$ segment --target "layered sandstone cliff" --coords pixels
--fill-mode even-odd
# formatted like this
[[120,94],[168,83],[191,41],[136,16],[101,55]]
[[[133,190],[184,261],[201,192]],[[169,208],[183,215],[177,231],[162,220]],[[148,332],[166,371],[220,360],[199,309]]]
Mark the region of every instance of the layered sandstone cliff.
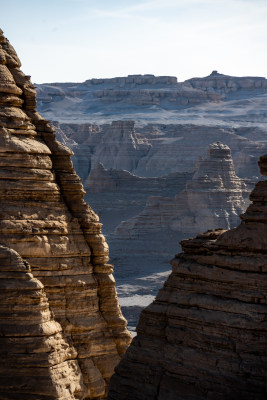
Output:
[[[83,200],[84,192],[80,179],[74,172],[70,158],[72,152],[56,140],[52,129],[48,124],[36,111],[35,91],[30,79],[21,72],[19,60],[13,48],[0,31],[0,211],[0,243],[18,252],[21,258],[30,264],[34,278],[38,278],[44,286],[50,309],[61,327],[66,350],[73,348],[73,357],[78,363],[80,385],[85,387],[82,398],[91,399],[105,397],[109,380],[115,366],[130,342],[130,336],[126,328],[126,322],[122,315],[118,304],[112,266],[108,264],[108,247],[104,237],[101,233],[101,225],[97,216]],[[15,398],[9,389],[10,381],[1,382],[1,389],[5,395],[5,399]],[[21,388],[20,399],[29,399],[31,393],[26,385]],[[49,399],[61,399],[62,395],[51,392]],[[68,390],[69,381],[62,382],[63,392]],[[35,386],[36,393],[41,399],[44,394]],[[55,374],[54,378],[61,386],[61,377]],[[12,384],[16,388],[19,381],[14,379]],[[21,324],[13,328],[20,332]],[[34,326],[30,336],[35,337]],[[27,302],[27,295],[22,301]]]
[[[209,231],[192,239],[182,241],[183,252],[175,256],[172,262],[172,272],[157,296],[155,301],[142,312],[137,329],[137,335],[116,370],[116,374],[112,377],[109,400],[127,399],[193,400],[232,400],[236,399],[249,400],[265,400],[267,395],[267,334],[266,315],[267,311],[266,298],[267,293],[266,268],[267,181],[258,182],[250,197],[252,203],[241,217],[242,221],[237,228],[227,231],[221,230]],[[260,159],[261,172],[267,176],[267,155]]]
[[72,345],[67,343],[62,334],[62,327],[52,316],[42,283],[32,276],[29,264],[22,260],[18,253],[11,249],[0,245],[0,350],[1,354],[0,361],[0,399],[60,399],[68,400],[81,399],[85,390],[81,376],[81,371],[77,359],[77,352]]

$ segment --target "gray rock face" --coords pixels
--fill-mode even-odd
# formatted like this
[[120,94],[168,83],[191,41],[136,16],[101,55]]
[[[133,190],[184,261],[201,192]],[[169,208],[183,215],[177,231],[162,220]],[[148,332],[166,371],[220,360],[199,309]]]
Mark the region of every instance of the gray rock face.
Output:
[[[121,114],[129,112],[129,108],[139,109],[145,107],[148,111],[151,107],[171,109],[181,108],[209,101],[218,101],[221,96],[215,92],[210,92],[193,88],[189,83],[177,83],[177,77],[156,77],[153,75],[138,75],[134,76],[122,77],[108,79],[91,79],[81,83],[57,83],[37,84],[39,110],[50,118],[62,121],[70,120],[70,114],[75,113],[80,116],[79,120],[85,121],[89,115],[94,116],[99,120],[99,117],[107,117],[112,113],[117,113]],[[72,116],[72,122],[75,122]],[[95,113],[99,113],[98,117]]]
[[102,163],[97,163],[93,169],[85,182],[85,188],[87,192],[87,198],[95,209],[99,210],[101,216],[105,221],[104,232],[108,234],[114,231],[116,227],[122,220],[138,214],[142,211],[146,204],[148,196],[159,196],[163,194],[167,196],[173,196],[178,192],[184,189],[187,181],[192,177],[192,173],[183,173],[178,172],[165,176],[152,178],[144,177],[139,177],[125,170],[105,169]]
[[134,129],[134,121],[113,121],[108,131],[103,137],[91,159],[91,167],[100,162],[104,164],[106,168],[109,168],[127,170],[131,172],[135,170],[139,161],[148,151],[150,147],[145,141],[137,138]]
[[122,87],[129,85],[131,85],[131,87],[135,87],[139,85],[177,85],[177,78],[170,76],[155,76],[151,74],[139,75],[129,75],[126,77],[121,77],[102,79],[90,79],[84,82],[87,86],[94,85],[100,85],[105,84],[118,85]]
[[56,124],[57,137],[63,143],[69,146],[74,152],[74,164],[81,177],[85,180],[94,166],[98,163],[102,163],[105,168],[111,168],[120,170],[126,169],[138,176],[147,177],[165,176],[170,173],[183,172],[193,172],[195,164],[200,156],[205,156],[206,148],[215,141],[220,141],[230,146],[236,172],[240,177],[256,180],[258,175],[257,160],[261,153],[267,150],[266,135],[260,128],[227,128],[191,125],[166,125],[162,124],[139,126],[135,126],[132,121],[115,121],[111,125],[105,124],[101,125],[91,124]]
[[100,143],[103,136],[107,128],[106,126],[99,126],[95,124],[86,123],[82,124],[59,124],[56,120],[53,124],[55,128],[58,140],[65,145],[71,149],[74,153],[72,160],[76,171],[79,176],[84,180],[86,179],[91,170],[91,161],[92,157],[95,152],[97,147]]
[[191,181],[187,182],[185,190],[176,195],[174,198],[156,197],[149,198],[148,202],[144,210],[137,216],[127,221],[121,223],[116,229],[115,234],[122,238],[134,238],[146,233],[161,232],[168,229],[188,235],[196,234],[199,230],[212,229],[218,226],[225,229],[229,229],[237,224],[239,219],[239,214],[244,211],[246,204],[245,198],[248,198],[248,192],[245,184],[235,173],[229,147],[218,142],[210,145],[207,154],[207,158],[198,162],[196,171]]
[[109,122],[116,119],[135,120],[143,124],[152,123],[184,123],[189,124],[193,122],[200,125],[214,126],[218,125],[231,126],[235,123],[257,125],[266,123],[266,117],[263,111],[266,107],[267,98],[266,87],[266,79],[261,77],[238,77],[228,76],[214,72],[208,77],[190,79],[184,82],[178,83],[175,77],[156,77],[152,75],[140,76],[133,76],[109,79],[93,79],[80,83],[51,83],[37,85],[39,111],[49,119],[72,123],[90,123],[94,121],[98,123]]
[[212,91],[216,91],[224,97],[232,97],[237,93],[239,97],[243,93],[247,91],[253,91],[259,93],[265,93],[267,89],[267,80],[263,77],[255,77],[251,76],[245,77],[234,77],[221,74],[214,70],[210,75],[204,78],[193,78],[186,81],[191,86],[196,89],[200,89]]

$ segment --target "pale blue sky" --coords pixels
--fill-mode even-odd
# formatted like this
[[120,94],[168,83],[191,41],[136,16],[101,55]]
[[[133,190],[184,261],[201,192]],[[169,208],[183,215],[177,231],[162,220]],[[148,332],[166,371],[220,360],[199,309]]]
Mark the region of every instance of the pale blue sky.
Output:
[[63,81],[82,81],[95,77],[110,77],[149,73],[157,75],[177,75],[179,82],[194,76],[207,76],[214,68],[222,73],[239,76],[250,75],[266,76],[267,54],[267,0],[45,0],[1,0],[0,26],[17,51],[22,63],[22,71],[32,76],[32,80],[37,83]]

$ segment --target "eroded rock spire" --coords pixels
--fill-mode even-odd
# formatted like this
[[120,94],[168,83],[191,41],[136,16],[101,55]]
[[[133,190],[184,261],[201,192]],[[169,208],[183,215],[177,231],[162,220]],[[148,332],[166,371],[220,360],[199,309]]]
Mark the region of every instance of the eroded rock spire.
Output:
[[[0,243],[18,252],[21,258],[30,263],[33,276],[42,282],[54,319],[62,326],[62,337],[66,342],[66,348],[71,347],[77,355],[72,358],[77,359],[81,383],[85,388],[82,397],[88,399],[105,398],[110,377],[114,368],[130,342],[130,335],[126,328],[126,322],[120,311],[112,271],[112,266],[108,264],[108,246],[102,233],[98,217],[83,200],[84,192],[80,179],[75,173],[70,159],[71,151],[56,140],[53,128],[35,110],[36,104],[35,91],[30,79],[21,72],[19,60],[13,48],[0,31],[0,223]],[[31,398],[26,385],[20,394],[20,400]],[[52,393],[50,399],[66,399],[58,394]],[[12,395],[5,394],[5,399],[13,399]],[[55,381],[59,378],[55,374],[51,379]],[[16,387],[16,378],[12,383]],[[0,334],[0,342],[4,336]]]

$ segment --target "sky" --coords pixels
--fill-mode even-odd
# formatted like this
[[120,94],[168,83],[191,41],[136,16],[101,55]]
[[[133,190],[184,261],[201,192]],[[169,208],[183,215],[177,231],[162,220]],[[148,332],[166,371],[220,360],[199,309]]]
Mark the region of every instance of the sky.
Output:
[[224,74],[238,76],[261,76],[266,77],[267,55],[267,0],[44,0],[0,0],[0,27],[15,49],[22,63],[22,69],[25,74],[32,76],[32,81],[36,83],[55,82],[80,82],[93,78],[107,78],[132,74],[147,74],[176,76],[180,82],[193,77],[207,76],[214,70]]

